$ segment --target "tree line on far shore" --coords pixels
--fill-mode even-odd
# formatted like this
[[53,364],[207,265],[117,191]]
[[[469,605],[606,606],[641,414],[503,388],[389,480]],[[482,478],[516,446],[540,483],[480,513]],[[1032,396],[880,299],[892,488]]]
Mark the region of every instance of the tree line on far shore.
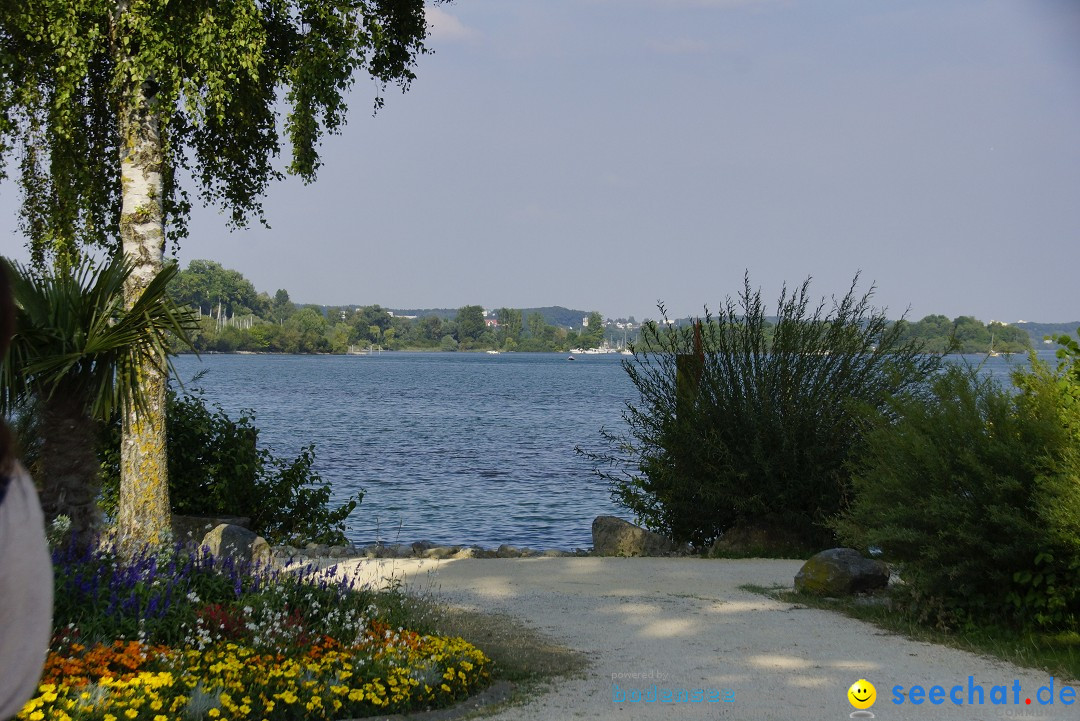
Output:
[[[284,288],[272,295],[258,291],[241,273],[209,260],[193,260],[174,280],[169,289],[176,302],[189,305],[202,315],[195,337],[196,351],[207,352],[343,353],[375,347],[390,350],[496,350],[530,352],[565,352],[578,347],[587,348],[639,341],[640,327],[625,332],[606,326],[601,314],[590,312],[588,325],[575,328],[550,323],[541,313],[509,308],[497,309],[493,324],[477,304],[459,308],[456,317],[448,318],[431,313],[412,318],[396,316],[382,306],[324,306],[294,303]],[[930,353],[1026,353],[1032,346],[1030,335],[1023,328],[994,321],[987,324],[969,315],[951,319],[935,313],[917,321],[900,320],[904,338],[921,341]]]
[[588,315],[589,322],[576,329],[550,324],[541,313],[500,307],[491,318],[480,305],[463,306],[452,319],[433,314],[414,317],[396,315],[381,306],[327,306],[294,304],[286,290],[280,289],[272,296],[258,292],[242,274],[209,260],[193,260],[170,284],[170,293],[178,303],[190,306],[200,314],[199,329],[192,335],[198,352],[344,353],[370,349],[463,351],[492,349],[527,352],[556,352],[578,347],[595,348],[604,342],[603,316],[594,311]]

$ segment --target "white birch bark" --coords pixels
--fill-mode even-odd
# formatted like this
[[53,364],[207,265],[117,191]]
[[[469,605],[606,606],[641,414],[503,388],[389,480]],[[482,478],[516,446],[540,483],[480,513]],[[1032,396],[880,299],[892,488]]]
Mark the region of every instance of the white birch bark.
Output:
[[[130,308],[156,274],[162,270],[164,247],[163,209],[163,152],[158,119],[144,85],[132,91],[121,105],[119,124],[121,135],[120,153],[122,192],[121,237],[123,253],[135,267],[125,287],[125,305]],[[168,489],[165,432],[165,372],[151,363],[143,363],[138,371],[145,402],[145,408],[132,407],[124,416],[121,449],[121,474],[118,527],[120,545],[132,550],[145,544],[158,545],[168,541],[171,522]],[[127,11],[127,2],[123,0],[117,4],[117,17]]]

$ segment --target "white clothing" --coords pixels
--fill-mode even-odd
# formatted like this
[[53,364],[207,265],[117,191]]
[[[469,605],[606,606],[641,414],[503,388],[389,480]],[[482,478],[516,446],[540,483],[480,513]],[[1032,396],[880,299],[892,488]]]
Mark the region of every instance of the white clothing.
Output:
[[38,497],[28,473],[17,462],[6,493],[0,504],[0,720],[14,716],[35,693],[50,642],[53,604],[53,569],[44,530],[44,520]]

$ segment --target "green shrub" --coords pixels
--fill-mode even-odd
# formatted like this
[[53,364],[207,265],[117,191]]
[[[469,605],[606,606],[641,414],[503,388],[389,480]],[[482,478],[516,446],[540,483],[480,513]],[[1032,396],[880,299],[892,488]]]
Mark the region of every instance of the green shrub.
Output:
[[846,463],[862,437],[862,417],[881,412],[891,395],[919,385],[940,365],[940,358],[921,354],[918,342],[901,340],[900,329],[868,304],[872,291],[857,296],[855,280],[845,297],[811,306],[808,280],[794,293],[781,293],[775,326],[768,321],[760,293],[752,291],[747,278],[738,303],[729,298],[717,316],[707,314],[701,326],[645,325],[632,360],[623,363],[641,398],[624,411],[625,433],[601,432],[609,447],[605,453],[582,452],[597,463],[597,472],[611,483],[615,500],[634,512],[641,523],[678,541],[703,546],[731,531],[773,533],[790,546],[792,541],[816,549],[831,541],[832,532],[823,523],[846,506],[850,483]]
[[[251,529],[272,543],[317,543],[342,544],[347,542],[344,532],[345,521],[362,499],[361,493],[335,509],[330,507],[331,488],[314,469],[314,446],[306,446],[292,461],[277,457],[270,450],[258,446],[258,428],[253,425],[254,415],[250,410],[233,420],[217,405],[210,406],[199,392],[178,393],[171,388],[168,393],[167,428],[170,502],[174,513],[189,515],[238,515],[251,517]],[[103,455],[103,506],[108,514],[115,509],[119,467],[119,428],[110,428]]]
[[835,524],[841,539],[859,548],[879,547],[885,559],[899,563],[911,600],[943,626],[996,624],[1024,627],[1076,628],[1080,613],[1080,457],[1076,454],[1080,419],[1075,379],[1064,366],[1054,373],[1033,356],[1031,369],[1014,373],[1015,389],[1003,388],[969,368],[952,367],[935,380],[928,398],[900,397],[894,401],[895,420],[881,419],[870,433],[854,473],[856,497],[847,514]]

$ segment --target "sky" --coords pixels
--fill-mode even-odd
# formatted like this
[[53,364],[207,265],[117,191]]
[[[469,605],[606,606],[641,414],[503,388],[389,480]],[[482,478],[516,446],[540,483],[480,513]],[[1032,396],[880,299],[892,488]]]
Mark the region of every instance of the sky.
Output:
[[[372,116],[374,84],[362,78],[351,92],[349,125],[322,145],[325,164],[313,186],[291,178],[272,187],[265,201],[270,226],[231,232],[216,209],[195,209],[189,237],[176,253],[182,264],[205,257],[242,272],[261,291],[285,288],[298,303],[377,304],[392,308],[568,306],[616,317],[656,318],[660,300],[673,318],[697,314],[740,292],[744,272],[768,300],[810,275],[815,296],[843,294],[857,272],[889,316],[973,315],[983,320],[1065,322],[1080,318],[1080,1],[1062,0],[458,0],[428,8],[433,53],[419,59],[415,84],[405,95],[391,87],[384,108]],[[0,186],[0,253],[25,258],[15,216],[17,193],[10,182]]]

